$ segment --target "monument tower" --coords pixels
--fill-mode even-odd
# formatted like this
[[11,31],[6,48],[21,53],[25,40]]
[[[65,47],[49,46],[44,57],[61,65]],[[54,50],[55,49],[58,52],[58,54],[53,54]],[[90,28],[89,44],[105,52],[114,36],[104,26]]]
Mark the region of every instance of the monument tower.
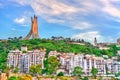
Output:
[[95,36],[94,41],[94,46],[97,46],[97,40]]
[[34,15],[34,18],[31,17],[31,29],[27,36],[26,35],[25,39],[30,39],[31,36],[33,38],[31,39],[39,38],[38,27],[37,16]]

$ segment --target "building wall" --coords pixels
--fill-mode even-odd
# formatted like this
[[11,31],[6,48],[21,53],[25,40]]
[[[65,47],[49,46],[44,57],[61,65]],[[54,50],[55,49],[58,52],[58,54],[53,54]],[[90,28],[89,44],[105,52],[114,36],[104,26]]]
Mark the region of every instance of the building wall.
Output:
[[27,53],[23,54],[22,51],[16,50],[18,51],[10,51],[12,52],[8,53],[8,57],[7,64],[9,67],[13,65],[14,67],[18,67],[19,68],[19,72],[24,72],[28,73],[29,71],[30,66],[32,65],[41,64],[42,68],[44,68],[44,64],[43,63],[45,56],[45,52],[42,52],[39,50],[28,51]]

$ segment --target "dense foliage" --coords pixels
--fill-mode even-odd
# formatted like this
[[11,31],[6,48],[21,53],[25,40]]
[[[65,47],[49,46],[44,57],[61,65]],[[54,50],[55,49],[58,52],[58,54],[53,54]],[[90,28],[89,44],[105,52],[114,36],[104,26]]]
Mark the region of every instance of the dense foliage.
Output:
[[83,74],[82,69],[82,68],[78,66],[74,68],[73,75],[77,76],[81,76]]
[[41,65],[37,64],[38,65],[33,65],[30,67],[30,71],[29,71],[32,76],[41,75],[42,73],[42,69]]
[[12,76],[7,80],[32,80],[32,76],[28,74],[20,76]]
[[64,76],[64,72],[60,72],[56,75],[59,76]]
[[58,57],[51,56],[47,58],[49,59],[46,60],[46,63],[44,63],[45,67],[45,69],[44,73],[49,74],[47,75],[55,74],[56,70],[57,71],[59,65],[60,67],[60,64],[57,58]]
[[92,68],[91,72],[94,77],[96,78],[97,72],[98,74],[98,69],[96,68]]
[[12,76],[7,80],[18,80],[16,76]]
[[[79,53],[89,54],[93,54],[97,56],[108,55],[110,57],[115,56],[116,54],[116,50],[119,49],[120,51],[120,48],[118,48],[114,45],[109,46],[111,47],[110,50],[100,50],[89,43],[84,41],[85,40],[80,40],[82,41],[78,40],[78,41],[72,40],[69,38],[61,40],[45,39],[36,39],[24,40],[20,40],[16,38],[15,39],[2,41],[0,43],[0,70],[3,71],[5,70],[3,69],[7,68],[6,64],[7,60],[7,52],[8,54],[10,50],[20,49],[21,47],[21,46],[25,45],[27,46],[29,50],[44,48],[48,49],[47,50],[47,53],[48,54],[50,50],[55,50],[59,52],[72,52],[76,54]],[[76,42],[78,42],[76,43],[81,42],[85,44],[86,45],[76,44],[72,44],[74,43]],[[46,54],[46,56],[47,58],[48,56]]]

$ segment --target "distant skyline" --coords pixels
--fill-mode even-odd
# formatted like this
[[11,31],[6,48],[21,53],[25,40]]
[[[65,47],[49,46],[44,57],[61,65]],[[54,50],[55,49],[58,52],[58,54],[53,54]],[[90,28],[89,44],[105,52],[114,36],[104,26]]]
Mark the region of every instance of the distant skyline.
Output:
[[34,16],[34,14],[37,15],[38,19],[39,30],[39,34],[41,38],[51,38],[51,36],[58,36],[69,37],[79,39],[83,39],[92,43],[93,43],[95,37],[97,38],[98,42],[116,42],[116,39],[120,37],[120,0],[0,0],[0,39],[6,39],[9,37],[17,37],[21,36],[25,37],[28,33],[30,30],[31,26],[31,22],[30,18]]

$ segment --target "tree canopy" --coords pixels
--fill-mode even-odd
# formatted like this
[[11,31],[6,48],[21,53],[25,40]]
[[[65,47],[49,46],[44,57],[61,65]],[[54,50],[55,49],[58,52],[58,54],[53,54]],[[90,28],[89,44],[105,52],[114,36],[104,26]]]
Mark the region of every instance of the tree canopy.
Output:
[[31,66],[29,71],[31,75],[35,76],[36,75],[41,75],[42,73],[42,68],[40,64],[35,64],[37,65],[33,65]]
[[78,66],[74,68],[73,75],[77,76],[81,76],[83,74],[82,69],[82,68]]
[[96,78],[97,72],[98,74],[98,69],[96,68],[92,68],[91,72],[94,77]]
[[58,68],[58,67],[60,64],[57,58],[58,57],[53,56],[49,56],[51,57],[47,57],[49,58],[47,59],[45,64],[46,72],[46,73],[50,75],[51,74],[56,73],[56,71]]
[[[97,56],[108,55],[109,57],[116,56],[117,49],[118,50],[120,50],[120,47],[116,47],[115,45],[111,45],[109,50],[101,50],[95,47],[91,44],[89,42],[85,42],[85,41],[81,39],[82,40],[76,40],[68,38],[65,38],[61,40],[47,39],[43,38],[45,39],[38,39],[22,40],[20,38],[20,40],[17,38],[13,38],[15,39],[4,40],[6,41],[0,41],[0,70],[3,72],[6,67],[7,58],[7,54],[8,54],[10,50],[20,49],[21,47],[21,46],[25,45],[29,48],[27,49],[30,50],[37,49],[46,48],[47,52],[48,55],[49,51],[54,50],[58,51],[59,52],[68,52],[66,53],[72,52],[77,54],[78,53],[93,54]],[[85,44],[86,45],[77,44],[73,44],[76,43],[81,43],[81,42]],[[48,57],[47,55],[46,57]]]

